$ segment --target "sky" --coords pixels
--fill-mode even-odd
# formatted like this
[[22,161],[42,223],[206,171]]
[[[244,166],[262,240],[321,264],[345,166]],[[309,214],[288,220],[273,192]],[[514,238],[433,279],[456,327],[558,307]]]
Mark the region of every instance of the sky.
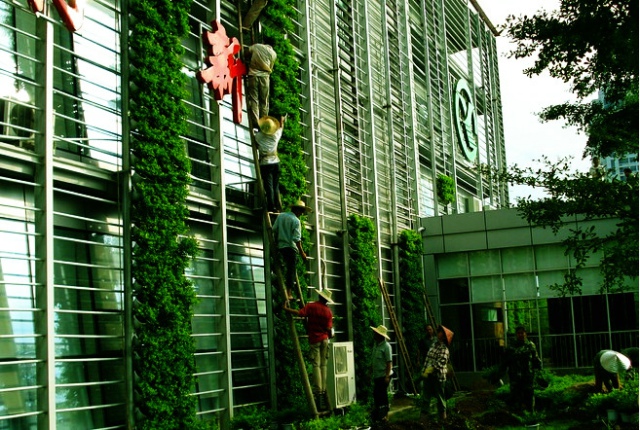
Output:
[[[536,114],[548,106],[576,100],[567,84],[546,74],[530,78],[523,74],[523,70],[533,64],[533,59],[508,59],[505,54],[515,46],[504,36],[498,36],[497,41],[501,92],[507,161],[508,166],[516,164],[521,167],[540,165],[534,161],[545,155],[553,161],[568,156],[573,156],[572,170],[588,171],[591,160],[581,158],[587,136],[578,133],[577,128],[566,128],[561,121],[541,123]],[[496,28],[503,24],[508,15],[532,15],[542,9],[549,11],[557,9],[559,5],[559,0],[477,0],[480,5]],[[515,202],[515,197],[526,197],[530,195],[535,198],[544,197],[545,191],[522,186],[511,186],[510,191],[510,201]]]

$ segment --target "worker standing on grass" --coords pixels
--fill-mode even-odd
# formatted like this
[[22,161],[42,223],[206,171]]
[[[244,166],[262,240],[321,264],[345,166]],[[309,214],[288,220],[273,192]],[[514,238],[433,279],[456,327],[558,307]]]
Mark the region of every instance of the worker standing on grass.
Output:
[[516,408],[531,412],[535,405],[534,389],[535,371],[542,369],[542,362],[539,358],[535,344],[528,339],[526,330],[524,326],[518,326],[516,329],[516,339],[514,344],[506,350],[504,359],[500,367],[501,374],[508,368],[509,381],[511,400]]
[[421,375],[423,379],[423,393],[422,391],[423,402],[421,410],[421,418],[427,418],[429,414],[431,405],[431,399],[435,398],[440,421],[443,422],[446,420],[446,408],[445,389],[446,377],[448,369],[447,366],[449,361],[450,355],[448,348],[452,340],[454,333],[446,327],[439,325],[436,330],[437,341],[431,347],[427,353],[422,370]]
[[392,348],[388,341],[390,339],[387,333],[387,328],[382,324],[377,327],[370,327],[374,332],[375,345],[372,354],[372,374],[374,386],[373,389],[373,403],[372,418],[373,422],[386,421],[389,408],[388,389],[392,372]]

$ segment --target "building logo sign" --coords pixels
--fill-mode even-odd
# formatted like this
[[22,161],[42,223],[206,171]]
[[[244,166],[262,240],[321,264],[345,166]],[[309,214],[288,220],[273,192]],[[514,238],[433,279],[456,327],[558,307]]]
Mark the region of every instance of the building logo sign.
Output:
[[[67,1],[61,0],[53,0],[53,3],[65,25],[69,31],[74,32],[80,29],[84,20],[84,0],[71,0]],[[28,3],[32,11],[37,14],[44,12],[45,4],[45,0],[28,0]]]
[[473,101],[472,95],[466,80],[460,79],[456,86],[454,98],[454,112],[457,136],[466,159],[471,162],[475,161],[477,157],[478,146],[477,139],[477,115]]
[[205,31],[202,38],[207,46],[207,55],[205,62],[208,68],[197,72],[196,76],[200,82],[208,84],[209,89],[213,92],[216,100],[221,100],[225,94],[232,94],[233,121],[237,124],[242,123],[242,91],[241,78],[246,72],[246,66],[237,56],[241,48],[237,38],[229,38],[226,33],[226,29],[215,19],[211,24],[213,31]]

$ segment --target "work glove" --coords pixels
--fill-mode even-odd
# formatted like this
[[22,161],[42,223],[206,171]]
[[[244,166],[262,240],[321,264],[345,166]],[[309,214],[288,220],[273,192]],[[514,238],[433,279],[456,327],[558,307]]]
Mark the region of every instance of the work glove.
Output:
[[423,371],[422,376],[423,378],[427,378],[430,374],[434,372],[434,370],[435,370],[433,366],[429,366]]

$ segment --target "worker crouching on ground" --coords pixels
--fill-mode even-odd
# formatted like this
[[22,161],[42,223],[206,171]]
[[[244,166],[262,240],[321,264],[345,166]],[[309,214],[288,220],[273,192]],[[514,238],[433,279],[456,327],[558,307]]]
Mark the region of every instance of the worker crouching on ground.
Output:
[[421,420],[428,419],[431,405],[431,399],[435,398],[438,413],[440,421],[446,420],[446,407],[445,388],[447,372],[447,367],[450,355],[448,347],[452,340],[454,333],[446,327],[439,325],[436,330],[437,340],[428,351],[426,356],[421,373],[423,380],[422,400],[421,411]]
[[620,381],[619,374],[625,374],[631,367],[631,362],[629,358],[618,352],[610,350],[601,350],[596,355],[594,359],[595,386],[596,392],[603,392],[602,388],[603,384],[608,392],[620,388]]

